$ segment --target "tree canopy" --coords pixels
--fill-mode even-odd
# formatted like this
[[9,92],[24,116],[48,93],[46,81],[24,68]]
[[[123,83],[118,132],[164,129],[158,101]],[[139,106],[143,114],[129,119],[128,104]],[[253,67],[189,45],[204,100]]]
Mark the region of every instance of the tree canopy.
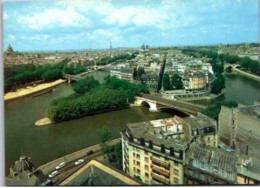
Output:
[[87,77],[83,79],[81,79],[77,82],[76,83],[74,86],[74,90],[76,93],[83,94],[90,91],[90,90],[99,86],[100,84],[97,80],[96,81],[92,75],[91,77]]
[[182,89],[183,88],[183,84],[181,76],[177,74],[173,74],[172,79],[172,85],[174,89]]
[[163,81],[161,82],[163,82],[163,86],[164,90],[172,90],[173,89],[172,84],[171,84],[169,75],[166,73],[165,73],[163,77]]

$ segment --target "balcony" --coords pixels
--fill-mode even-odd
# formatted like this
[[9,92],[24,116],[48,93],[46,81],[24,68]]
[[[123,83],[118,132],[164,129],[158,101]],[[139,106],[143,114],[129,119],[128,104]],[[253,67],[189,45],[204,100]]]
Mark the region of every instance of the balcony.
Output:
[[160,168],[154,165],[152,165],[152,170],[156,172],[158,174],[164,175],[167,179],[168,177],[169,179],[170,175],[169,171],[164,169],[165,168]]
[[151,159],[153,163],[154,164],[160,167],[162,166],[163,167],[167,169],[169,169],[170,165],[169,162],[163,161],[162,161],[159,159],[153,156],[152,158],[151,156]]
[[152,176],[153,180],[157,181],[164,184],[169,185],[170,183],[169,179],[163,177],[155,173],[152,173]]

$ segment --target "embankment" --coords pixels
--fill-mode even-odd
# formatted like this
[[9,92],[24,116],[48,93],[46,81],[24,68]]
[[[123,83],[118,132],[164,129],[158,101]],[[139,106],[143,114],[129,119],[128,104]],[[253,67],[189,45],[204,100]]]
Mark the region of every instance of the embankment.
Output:
[[49,92],[56,86],[65,82],[67,81],[65,80],[60,79],[53,82],[40,84],[36,86],[29,86],[25,88],[18,89],[14,92],[10,92],[6,94],[5,93],[4,100],[5,102],[14,100],[28,96],[34,95],[36,94],[40,94],[38,95]]

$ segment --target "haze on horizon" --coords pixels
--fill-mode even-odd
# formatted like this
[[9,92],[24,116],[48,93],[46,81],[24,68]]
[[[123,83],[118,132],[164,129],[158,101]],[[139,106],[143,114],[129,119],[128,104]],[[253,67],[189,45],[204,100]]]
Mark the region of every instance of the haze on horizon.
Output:
[[16,51],[64,50],[75,49],[103,49],[109,47],[109,42],[112,41],[113,47],[139,47],[143,42],[152,46],[203,45],[211,44],[228,43],[259,42],[258,0],[141,0],[131,0],[133,1],[119,0],[61,0],[59,1],[5,1],[3,4],[3,27],[4,51],[10,43]]

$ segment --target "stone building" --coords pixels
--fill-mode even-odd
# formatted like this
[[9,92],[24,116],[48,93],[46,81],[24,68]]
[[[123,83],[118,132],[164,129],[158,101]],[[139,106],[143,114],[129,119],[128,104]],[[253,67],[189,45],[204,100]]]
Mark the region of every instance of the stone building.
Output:
[[23,155],[15,162],[15,163],[13,167],[10,168],[10,173],[5,179],[6,185],[9,186],[33,186],[46,185],[46,182],[48,182],[48,185],[51,185],[52,183],[51,181],[46,181],[48,180],[47,176],[42,173],[42,171],[34,167],[34,166],[30,158]]
[[235,153],[226,151],[222,149],[219,149],[215,147],[207,146],[199,144],[200,143],[193,142],[187,152],[185,163],[184,180],[184,184],[200,185],[205,184],[209,185],[210,184],[236,184],[237,174],[236,163],[237,159]]
[[110,75],[111,77],[114,76],[118,78],[119,79],[126,80],[132,82],[134,81],[134,69],[132,68],[121,68],[119,69],[111,69],[110,71]]
[[238,172],[237,180],[239,184],[258,184],[260,181],[260,128],[259,130],[260,122],[260,107],[259,103],[254,105],[234,108],[229,108],[222,105],[219,117],[219,136],[221,141],[227,145],[232,147],[239,157],[239,161]]
[[[169,118],[131,124],[127,124],[124,131],[121,133],[122,139],[123,161],[123,168],[126,173],[133,177],[139,177],[145,184],[154,185],[169,185],[184,184],[184,165],[185,153],[189,147],[190,143],[197,141],[209,145],[213,145],[206,139],[212,135],[216,136],[216,122],[207,121],[205,116],[198,115],[197,117],[183,118],[176,116]],[[201,118],[205,120],[198,121]],[[206,140],[205,143],[201,141]]]
[[190,72],[189,73],[185,73],[182,79],[185,90],[196,90],[205,89],[206,87],[207,79],[206,75],[201,72],[195,72],[197,73]]

